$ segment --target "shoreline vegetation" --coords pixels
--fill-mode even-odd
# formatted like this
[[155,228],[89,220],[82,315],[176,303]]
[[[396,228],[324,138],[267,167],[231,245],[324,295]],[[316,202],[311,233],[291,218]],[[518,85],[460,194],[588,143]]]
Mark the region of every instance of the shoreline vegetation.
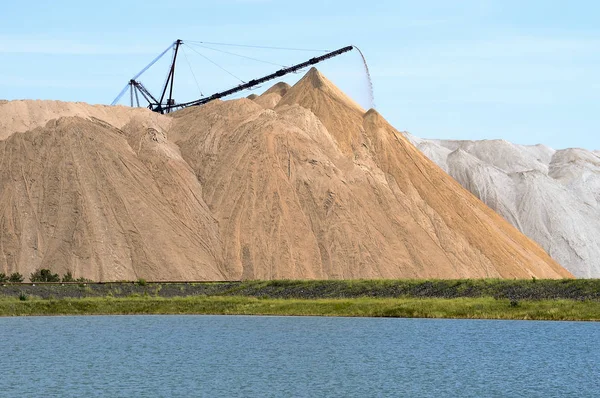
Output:
[[351,280],[305,281],[181,282],[148,282],[141,280],[134,282],[86,283],[38,283],[34,284],[4,283],[0,285],[0,316],[61,315],[174,314],[324,316],[484,319],[600,321],[600,280],[500,280],[496,279],[466,280]]

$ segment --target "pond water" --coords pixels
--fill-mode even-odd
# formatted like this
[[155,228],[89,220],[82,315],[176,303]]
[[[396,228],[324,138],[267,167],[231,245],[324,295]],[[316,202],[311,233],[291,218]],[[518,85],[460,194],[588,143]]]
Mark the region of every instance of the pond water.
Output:
[[600,392],[600,323],[562,322],[348,318],[302,317],[184,316],[85,316],[81,317],[36,317],[0,318],[0,396],[87,397],[101,396],[108,397],[349,397],[394,396],[531,397],[599,396]]

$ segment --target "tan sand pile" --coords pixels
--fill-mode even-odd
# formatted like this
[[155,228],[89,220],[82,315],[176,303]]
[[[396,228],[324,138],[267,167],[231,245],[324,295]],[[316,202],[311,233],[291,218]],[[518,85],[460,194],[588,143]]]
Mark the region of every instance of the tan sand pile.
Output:
[[365,112],[314,69],[292,88],[279,85],[258,98],[215,102],[174,113],[171,124],[149,117],[115,116],[120,130],[100,121],[65,117],[36,130],[14,135],[0,143],[0,270],[27,273],[40,266],[103,280],[143,278],[154,279],[396,278],[523,277],[555,278],[571,276],[539,248],[428,160],[375,111]]
[[248,98],[253,100],[259,105],[266,109],[272,109],[278,104],[281,99],[287,92],[290,88],[289,83],[281,82],[276,84],[259,96],[255,96],[254,98]]
[[75,275],[100,280],[133,280],[140,277],[151,279],[221,279],[225,277],[220,268],[220,244],[214,233],[215,223],[203,201],[200,187],[191,171],[178,155],[178,151],[165,141],[163,135],[151,129],[140,135],[129,145],[126,137],[118,130],[108,125],[75,117],[53,120],[44,127],[12,136],[0,144],[0,270],[8,272],[18,271],[27,276],[39,266],[63,273],[69,270]]
[[15,132],[22,132],[46,125],[48,121],[56,119],[60,117],[75,116],[88,119],[98,119],[108,123],[115,127],[120,128],[127,124],[131,118],[140,117],[151,119],[153,123],[159,125],[163,128],[168,128],[170,119],[144,108],[132,108],[121,106],[92,105],[85,103],[74,103],[58,101],[23,100],[0,102],[0,140],[6,139]]

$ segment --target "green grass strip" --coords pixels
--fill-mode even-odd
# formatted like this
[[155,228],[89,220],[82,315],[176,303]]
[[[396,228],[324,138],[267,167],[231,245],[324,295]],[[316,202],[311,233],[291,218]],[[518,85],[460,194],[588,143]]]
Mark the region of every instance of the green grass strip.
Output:
[[57,315],[175,314],[252,315],[324,316],[373,317],[431,318],[489,319],[526,320],[555,320],[596,321],[600,320],[600,301],[550,300],[527,300],[516,302],[504,299],[485,298],[457,298],[451,299],[429,298],[363,298],[341,299],[272,299],[248,297],[217,297],[203,296],[164,298],[151,297],[56,299],[43,299],[29,298],[22,300],[15,298],[0,298],[0,316]]

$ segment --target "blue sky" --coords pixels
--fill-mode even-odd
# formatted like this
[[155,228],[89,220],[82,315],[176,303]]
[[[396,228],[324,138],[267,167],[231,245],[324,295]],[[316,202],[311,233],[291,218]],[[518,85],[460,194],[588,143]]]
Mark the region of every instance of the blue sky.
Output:
[[[0,13],[0,99],[36,98],[109,104],[129,79],[176,39],[315,49],[335,49],[352,43],[361,48],[367,58],[374,83],[376,108],[396,127],[422,137],[457,139],[503,139],[522,144],[544,143],[555,148],[576,147],[600,149],[599,127],[600,85],[600,2],[590,1],[516,0],[414,1],[315,1],[291,2],[260,0],[189,1],[96,1],[53,1],[5,2]],[[188,47],[179,68],[176,100],[188,100],[236,85],[240,82],[213,66]],[[367,86],[359,56],[352,52],[320,65],[319,70],[362,105],[369,106]],[[196,47],[198,51],[245,80],[272,72],[277,66],[252,62]],[[317,54],[310,52],[225,48],[237,53],[287,65],[302,61]],[[167,61],[158,64],[140,79],[154,92],[165,78]],[[292,83],[301,76],[294,75],[285,80]]]

